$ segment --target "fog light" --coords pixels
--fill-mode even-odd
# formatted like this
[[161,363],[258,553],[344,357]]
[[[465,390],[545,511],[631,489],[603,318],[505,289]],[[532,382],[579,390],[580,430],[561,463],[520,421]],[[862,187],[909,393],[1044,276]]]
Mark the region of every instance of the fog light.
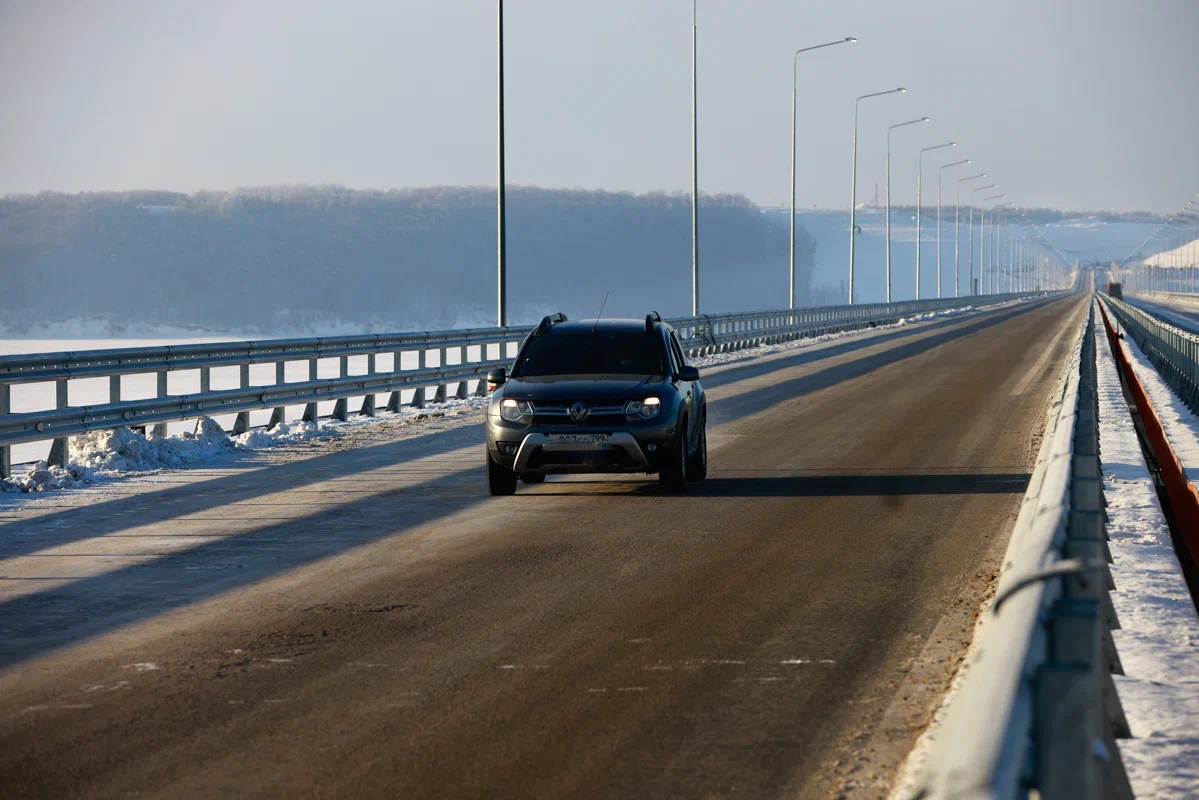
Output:
[[651,444],[647,445],[647,447],[648,452],[652,452],[656,451],[657,447],[655,444]]
[[515,446],[510,444],[504,444],[503,447],[503,452],[507,455],[513,455],[515,452]]

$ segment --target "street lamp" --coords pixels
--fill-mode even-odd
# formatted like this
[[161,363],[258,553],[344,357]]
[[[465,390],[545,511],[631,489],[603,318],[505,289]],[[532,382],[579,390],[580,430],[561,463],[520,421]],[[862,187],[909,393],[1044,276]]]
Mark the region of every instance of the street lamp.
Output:
[[929,122],[930,118],[922,117],[917,119],[895,124],[888,127],[887,132],[886,175],[886,302],[891,303],[891,244],[890,221],[891,214],[890,169],[890,151],[891,133],[894,129],[920,123]]
[[[956,147],[956,141],[947,143],[919,150],[918,161],[917,216],[916,270],[916,299],[920,300],[920,278],[922,235],[921,201],[922,183],[922,160],[924,152],[950,147]],[[938,272],[938,298],[940,277]]]
[[[1012,206],[1012,202],[1003,202],[992,207],[991,230],[991,238],[988,243],[988,259],[990,266],[990,277],[989,281],[991,294],[995,294],[997,289],[1002,289],[1001,239],[999,233],[999,218],[998,209]],[[999,195],[1003,197],[1007,195]]]
[[693,1],[692,50],[692,184],[692,226],[693,266],[692,316],[698,316],[699,268],[698,195],[698,134],[697,111],[697,21],[696,0]]
[[[986,286],[986,291],[979,294],[993,294],[993,263],[984,264],[984,252],[988,256],[987,261],[991,263],[991,243],[986,226],[986,203],[992,200],[1004,198],[1007,194],[1000,194],[985,198],[981,201],[980,214],[980,287]],[[992,270],[983,271],[992,266]]]
[[849,229],[850,235],[848,298],[850,306],[854,301],[854,273],[856,226],[856,163],[857,145],[858,113],[860,100],[898,93],[906,93],[906,88],[900,87],[895,89],[858,96],[855,103],[853,134],[853,151],[851,173],[851,190],[850,223]]
[[941,181],[942,173],[944,169],[971,163],[970,159],[963,160],[944,165],[938,168],[938,201],[937,224],[937,240],[938,244],[937,253],[937,281],[938,299],[942,296],[941,288],[942,276],[941,257],[942,259],[941,216],[941,193],[942,185]]
[[497,0],[497,99],[498,159],[497,264],[497,283],[498,327],[507,326],[506,305],[506,231],[505,216],[504,113],[503,0]]
[[[997,188],[997,184],[991,184],[973,190],[971,194],[970,215],[968,244],[969,242],[969,275],[971,290],[971,294],[976,294],[973,283],[974,279],[973,266],[973,220],[975,203],[974,196],[977,192],[993,188]],[[980,270],[981,268],[981,255],[980,257]]]
[[796,186],[796,161],[797,143],[796,138],[797,116],[797,59],[799,54],[810,51],[845,43],[854,43],[858,40],[854,37],[847,37],[843,39],[805,48],[795,51],[793,58],[792,122],[791,153],[791,188],[790,259],[789,308],[795,309],[794,291],[795,287]]
[[964,178],[958,180],[957,187],[955,205],[955,297],[960,297],[960,264],[959,249],[960,227],[959,217],[960,209],[960,197],[961,183],[986,177],[985,172],[981,174]]

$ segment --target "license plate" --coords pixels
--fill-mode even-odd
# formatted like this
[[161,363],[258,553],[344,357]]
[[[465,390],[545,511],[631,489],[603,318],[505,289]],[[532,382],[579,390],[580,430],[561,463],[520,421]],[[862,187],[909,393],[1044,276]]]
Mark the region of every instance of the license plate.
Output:
[[607,434],[557,434],[552,437],[551,441],[556,444],[604,444],[607,440]]

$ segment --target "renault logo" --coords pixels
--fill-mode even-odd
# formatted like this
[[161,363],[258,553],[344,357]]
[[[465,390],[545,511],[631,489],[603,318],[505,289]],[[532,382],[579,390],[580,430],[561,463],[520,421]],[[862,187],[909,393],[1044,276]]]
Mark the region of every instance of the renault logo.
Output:
[[589,413],[589,409],[586,404],[581,401],[578,401],[568,408],[568,412],[570,416],[575,422],[579,422],[585,418]]

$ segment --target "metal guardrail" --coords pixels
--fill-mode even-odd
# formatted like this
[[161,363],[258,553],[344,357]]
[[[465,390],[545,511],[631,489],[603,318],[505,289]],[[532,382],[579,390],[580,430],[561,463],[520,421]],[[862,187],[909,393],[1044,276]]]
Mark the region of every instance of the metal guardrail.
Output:
[[1164,321],[1152,314],[1123,301],[1105,295],[1102,300],[1113,313],[1120,324],[1136,343],[1166,381],[1193,413],[1199,413],[1199,335]]
[[[11,445],[54,439],[49,462],[64,466],[68,456],[67,437],[95,430],[153,425],[162,434],[167,422],[235,412],[234,434],[247,431],[250,410],[273,409],[270,426],[282,420],[285,406],[305,405],[304,420],[317,420],[317,402],[337,400],[331,417],[346,419],[349,397],[365,397],[361,414],[374,415],[376,394],[390,393],[387,409],[399,409],[402,390],[415,390],[411,405],[424,406],[426,389],[437,387],[433,402],[445,401],[448,384],[457,383],[457,397],[468,396],[468,381],[477,381],[475,394],[485,393],[485,372],[509,364],[515,347],[529,332],[528,327],[506,327],[356,336],[208,343],[0,356],[0,478],[11,474]],[[684,346],[691,354],[706,354],[891,323],[913,315],[969,305],[978,307],[1054,293],[1026,293],[860,305],[708,315],[667,320],[677,329]],[[56,406],[53,410],[11,413],[11,385],[54,382]],[[70,380],[108,377],[108,403],[73,407],[67,401]],[[121,376],[155,374],[156,397],[142,400],[122,400]],[[200,390],[192,394],[168,394],[168,373],[197,370]],[[215,367],[239,367],[238,388],[211,390],[210,371]],[[275,364],[275,382],[267,385],[250,385],[250,365]],[[285,379],[286,363],[308,361],[307,380],[288,383]],[[317,379],[318,360],[339,359],[338,378]],[[349,375],[349,357],[367,356],[366,374]],[[403,353],[418,353],[418,367],[407,370],[400,368]],[[379,371],[376,357],[392,353],[392,370]],[[428,366],[430,352],[438,352],[437,366]],[[458,364],[446,364],[451,353],[456,351]]]
[[1068,363],[1066,377],[1050,411],[1041,449],[1006,553],[995,600],[978,645],[978,653],[949,708],[924,768],[916,797],[960,800],[1039,797],[1076,800],[1132,796],[1115,739],[1130,735],[1111,675],[1122,671],[1110,632],[1119,625],[1108,592],[1113,586],[1110,575],[1099,454],[1095,348],[1093,311]]

